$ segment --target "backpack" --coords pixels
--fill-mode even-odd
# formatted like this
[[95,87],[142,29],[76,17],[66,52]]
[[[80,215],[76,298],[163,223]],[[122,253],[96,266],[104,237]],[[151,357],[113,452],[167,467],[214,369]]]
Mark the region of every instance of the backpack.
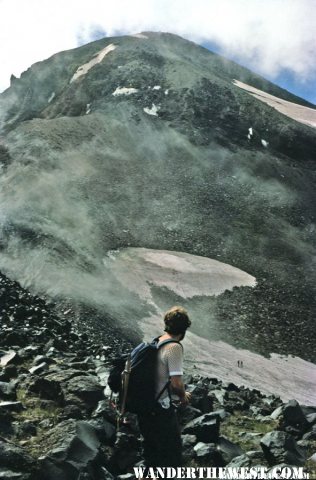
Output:
[[[169,386],[169,380],[157,397],[155,393],[156,383],[157,361],[159,348],[168,343],[181,343],[175,340],[165,340],[158,346],[159,337],[152,340],[149,344],[144,342],[140,344],[131,352],[130,357],[131,367],[127,392],[125,410],[131,413],[141,414],[148,413],[154,410],[161,395]],[[122,374],[129,355],[123,355],[113,361],[113,365],[108,378],[108,384],[112,392],[119,394],[120,403],[122,400],[123,393],[122,384]]]

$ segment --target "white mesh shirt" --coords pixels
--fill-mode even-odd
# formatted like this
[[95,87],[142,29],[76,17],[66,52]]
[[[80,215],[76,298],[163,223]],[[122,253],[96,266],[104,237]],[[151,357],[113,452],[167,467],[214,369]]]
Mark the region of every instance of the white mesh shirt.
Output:
[[[168,381],[170,376],[183,375],[183,350],[182,346],[178,343],[167,343],[159,348],[158,354],[157,369],[156,396],[158,396],[161,391]],[[167,389],[160,397],[159,402],[164,408],[169,408],[170,401]],[[158,343],[158,345],[164,341]]]

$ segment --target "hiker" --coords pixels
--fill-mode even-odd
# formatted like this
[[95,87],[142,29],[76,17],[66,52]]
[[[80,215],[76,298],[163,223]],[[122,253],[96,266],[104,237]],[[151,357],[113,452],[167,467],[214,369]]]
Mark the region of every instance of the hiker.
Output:
[[190,393],[186,391],[182,380],[183,370],[183,348],[181,343],[191,322],[185,309],[181,307],[174,306],[164,316],[165,333],[159,337],[157,346],[158,350],[156,380],[156,394],[157,402],[153,411],[138,415],[139,428],[144,439],[144,455],[146,467],[175,467],[182,466],[182,448],[180,431],[173,400],[177,399],[180,405],[186,406],[190,400]]

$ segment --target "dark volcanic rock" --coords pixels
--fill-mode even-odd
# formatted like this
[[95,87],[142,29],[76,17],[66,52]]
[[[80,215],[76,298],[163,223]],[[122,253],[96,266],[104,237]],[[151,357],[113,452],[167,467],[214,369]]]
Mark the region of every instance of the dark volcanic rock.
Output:
[[63,398],[61,386],[59,382],[55,380],[49,380],[51,379],[36,377],[29,385],[29,391],[33,393],[37,393],[41,398],[58,402],[62,402]]
[[0,399],[4,399],[15,400],[16,398],[16,385],[12,383],[4,382],[0,382]]
[[25,471],[29,469],[33,463],[33,459],[20,448],[12,443],[0,439],[0,466],[9,468],[15,470]]
[[224,463],[221,464],[226,465],[231,462],[234,458],[240,456],[244,453],[240,446],[232,442],[226,438],[224,437],[220,437],[217,443],[217,449],[219,452],[223,462]]
[[294,438],[289,434],[285,432],[279,431],[272,431],[274,432],[267,433],[261,440],[260,444],[266,458],[270,465],[275,465],[282,462],[287,463],[291,465],[296,465],[301,466],[305,464],[306,459],[304,453],[302,449],[298,447]]
[[80,375],[72,378],[66,383],[63,384],[63,390],[66,403],[70,392],[70,396],[74,395],[78,397],[84,401],[88,406],[95,407],[99,401],[103,399],[103,392],[104,388],[99,382],[97,377],[90,375],[84,376]]
[[40,472],[42,480],[56,480],[57,478],[61,480],[68,480],[77,479],[81,473],[88,473],[92,477],[86,477],[94,479],[93,473],[95,465],[98,465],[99,449],[100,443],[95,428],[91,426],[88,422],[69,420],[61,423],[49,432],[48,442],[49,441],[55,444],[54,448],[48,452],[48,454],[41,458],[41,468]]
[[197,460],[201,460],[205,462],[209,462],[214,459],[217,455],[216,445],[213,443],[207,443],[199,442],[193,447],[195,458],[196,456]]
[[191,434],[196,436],[198,441],[208,443],[213,443],[217,442],[219,437],[220,419],[219,415],[210,413],[208,413],[193,420],[186,425],[183,429],[183,434]]

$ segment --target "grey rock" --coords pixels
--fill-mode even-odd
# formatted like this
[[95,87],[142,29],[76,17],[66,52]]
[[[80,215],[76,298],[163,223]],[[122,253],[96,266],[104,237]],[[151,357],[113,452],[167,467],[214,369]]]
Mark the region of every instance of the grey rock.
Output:
[[5,367],[6,365],[10,365],[14,364],[15,366],[18,362],[19,364],[19,355],[13,350],[11,350],[8,352],[0,358],[0,361],[1,367]]
[[114,446],[113,454],[109,462],[109,469],[112,471],[116,471],[121,474],[125,472],[129,468],[133,466],[139,460],[140,456],[140,443],[134,435],[128,434],[124,432],[118,432],[116,436],[116,440]]
[[303,451],[297,444],[294,438],[289,434],[285,432],[281,431],[274,431],[266,434],[261,440],[260,444],[266,459],[270,465],[274,465],[280,463],[285,463],[293,465],[304,465],[306,459]]
[[183,430],[183,434],[191,434],[196,435],[198,441],[208,443],[217,442],[219,437],[220,418],[218,414],[208,413],[193,420],[186,425]]
[[0,376],[0,381],[7,382],[11,380],[12,378],[16,378],[18,375],[18,370],[15,364],[12,363],[11,365],[10,363],[4,367],[1,375]]
[[216,445],[213,443],[209,443],[199,442],[193,447],[194,453],[196,458],[200,460],[209,460],[213,457],[216,452]]
[[30,374],[35,375],[37,375],[43,373],[43,372],[48,370],[49,367],[47,363],[45,362],[43,362],[39,364],[34,366],[29,369]]
[[249,467],[254,466],[260,464],[265,464],[265,459],[264,455],[262,451],[249,451],[242,455],[234,458],[228,465],[227,463],[227,467],[238,467],[236,468],[245,467]]
[[62,386],[66,402],[69,393],[78,397],[85,402],[88,406],[93,406],[97,405],[99,401],[103,399],[103,387],[98,381],[97,376],[87,375],[81,375],[71,378],[67,383],[63,383]]
[[191,394],[191,398],[190,403],[192,407],[198,409],[202,414],[211,412],[213,409],[213,398],[208,395],[208,388],[203,385],[187,385],[187,389]]
[[263,435],[264,434],[252,432],[241,432],[240,431],[239,436],[243,441],[251,441],[253,444],[260,445],[260,441]]
[[226,438],[222,436],[218,440],[217,444],[217,448],[218,452],[219,452],[224,464],[226,465],[231,462],[234,458],[240,456],[244,453],[240,446],[232,442]]
[[61,402],[63,398],[62,395],[62,391],[61,386],[59,382],[55,380],[46,378],[36,377],[29,385],[28,389],[30,392],[38,394],[41,398],[58,402]]
[[181,436],[183,448],[184,449],[188,448],[196,444],[197,442],[197,438],[195,435],[185,434]]
[[313,425],[312,429],[310,431],[303,435],[302,439],[307,440],[316,440],[316,425]]
[[0,480],[31,480],[31,474],[24,473],[18,472],[11,470],[5,469],[7,468],[1,468],[0,466]]
[[276,408],[270,415],[270,416],[273,420],[277,420],[282,414],[283,410],[283,406],[280,406]]
[[4,399],[15,400],[16,398],[16,386],[14,383],[10,382],[0,382],[0,398]]
[[29,455],[25,453],[23,449],[11,443],[6,441],[0,440],[0,466],[15,470],[27,470],[33,463],[33,459]]
[[114,409],[110,404],[108,398],[107,400],[103,400],[99,401],[97,406],[92,415],[92,417],[96,417],[101,416],[110,421],[111,423],[116,424],[116,413]]
[[188,406],[182,409],[182,408],[179,409],[178,414],[179,420],[182,425],[185,425],[190,422],[196,418],[200,417],[202,415],[202,411],[197,409],[190,405],[188,405]]
[[21,402],[17,402],[3,401],[5,402],[0,402],[0,413],[3,412],[7,411],[14,412],[21,412],[24,408]]
[[97,465],[99,452],[100,442],[95,428],[85,421],[79,421],[69,420],[60,423],[48,433],[48,441],[53,442],[55,446],[48,454],[40,458],[42,478],[46,480],[56,480],[57,478],[63,480],[77,479],[81,473],[91,473],[91,469],[93,464]]
[[290,426],[294,427],[300,432],[305,432],[308,426],[308,423],[305,416],[303,411],[300,406],[296,400],[290,400],[283,408],[283,415],[284,423],[285,427]]
[[215,389],[217,390],[212,390],[210,393],[211,396],[215,398],[220,405],[224,405],[227,400],[229,399],[227,391],[226,391],[222,389]]

